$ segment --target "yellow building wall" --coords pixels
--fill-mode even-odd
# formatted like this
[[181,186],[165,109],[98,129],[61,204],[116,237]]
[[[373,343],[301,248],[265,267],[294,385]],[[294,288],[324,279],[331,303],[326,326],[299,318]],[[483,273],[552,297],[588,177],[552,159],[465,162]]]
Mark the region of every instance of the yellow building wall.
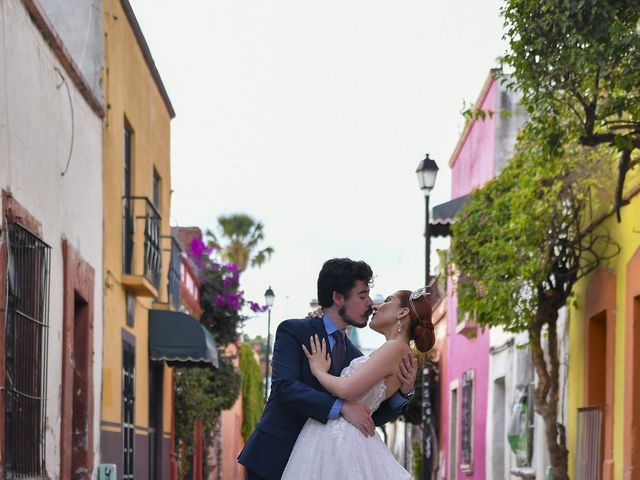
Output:
[[[168,302],[167,275],[170,257],[168,240],[162,239],[162,274],[157,299],[137,295],[135,305],[135,319],[133,327],[127,326],[127,291],[122,283],[123,267],[123,208],[124,182],[124,131],[126,122],[133,133],[132,148],[132,195],[152,199],[154,169],[160,180],[159,210],[161,217],[161,236],[170,236],[170,121],[173,115],[169,109],[144,57],[137,38],[119,0],[105,0],[103,4],[105,45],[105,71],[103,76],[106,110],[104,130],[104,287],[104,336],[102,406],[101,419],[102,429],[106,431],[119,431],[117,424],[122,423],[122,331],[126,331],[135,337],[136,362],[135,367],[135,415],[136,433],[147,435],[149,398],[148,313],[154,302],[164,303]],[[165,365],[163,375],[163,438],[167,438],[171,431],[172,387],[172,370]]]
[[[615,309],[615,333],[613,415],[613,479],[623,479],[623,456],[625,447],[623,439],[625,421],[624,410],[624,381],[625,369],[630,367],[625,360],[628,354],[625,350],[625,336],[631,332],[625,332],[626,304],[625,292],[627,279],[626,274],[627,264],[640,247],[640,179],[640,168],[636,168],[626,179],[626,193],[631,203],[621,209],[622,222],[618,223],[615,214],[609,215],[602,225],[608,230],[610,235],[620,246],[620,253],[615,257],[607,261],[601,266],[614,274],[616,278]],[[577,408],[585,406],[585,348],[586,331],[585,308],[587,288],[594,277],[595,272],[575,283],[574,292],[575,303],[570,306],[568,386],[568,411],[567,440],[569,452],[569,466],[570,478],[575,478],[575,455],[577,444]],[[612,199],[614,192],[609,192]]]

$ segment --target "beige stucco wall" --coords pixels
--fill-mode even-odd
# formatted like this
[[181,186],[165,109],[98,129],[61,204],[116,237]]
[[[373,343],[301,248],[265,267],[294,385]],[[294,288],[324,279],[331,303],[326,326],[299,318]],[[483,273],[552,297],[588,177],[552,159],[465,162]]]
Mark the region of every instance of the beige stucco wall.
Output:
[[[106,286],[104,294],[105,340],[103,366],[102,414],[101,419],[103,432],[119,433],[122,413],[122,331],[135,336],[136,365],[135,378],[135,416],[136,434],[146,438],[149,421],[149,366],[148,343],[148,311],[153,307],[154,298],[136,295],[135,306],[135,319],[133,327],[126,325],[127,290],[123,284],[123,210],[124,180],[124,129],[126,123],[133,133],[132,152],[132,195],[152,199],[154,170],[160,179],[159,211],[162,218],[160,235],[170,236],[170,124],[171,116],[120,1],[106,0],[102,8],[111,14],[104,16],[105,73],[103,80],[107,107],[104,134],[104,282]],[[164,438],[168,442],[171,429],[171,370],[165,366],[163,385],[163,422]],[[167,271],[169,263],[169,239],[162,242],[162,273],[157,302],[167,302]],[[136,465],[144,463],[143,453],[136,453]],[[142,228],[143,223],[137,223],[137,228]]]

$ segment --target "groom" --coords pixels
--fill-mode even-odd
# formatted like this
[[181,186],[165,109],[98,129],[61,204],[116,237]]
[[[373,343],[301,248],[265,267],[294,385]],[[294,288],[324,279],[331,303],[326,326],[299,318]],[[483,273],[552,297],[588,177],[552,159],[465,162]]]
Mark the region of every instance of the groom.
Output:
[[344,329],[349,325],[359,328],[365,327],[372,310],[372,302],[369,296],[373,273],[369,265],[362,261],[355,261],[345,258],[335,258],[324,263],[318,278],[318,300],[324,311],[324,317],[287,320],[281,323],[277,329],[272,360],[272,377],[271,392],[261,418],[238,458],[239,462],[245,466],[248,480],[275,480],[280,479],[299,433],[308,417],[324,423],[341,415],[367,436],[373,436],[376,425],[381,425],[395,418],[400,414],[412,395],[417,368],[415,360],[410,356],[406,356],[398,374],[402,383],[400,391],[383,403],[373,415],[366,406],[355,402],[341,400],[329,394],[311,374],[308,362],[301,348],[302,344],[309,346],[310,337],[316,334],[327,342],[332,358],[331,373],[336,375],[355,358],[363,354],[344,336]]

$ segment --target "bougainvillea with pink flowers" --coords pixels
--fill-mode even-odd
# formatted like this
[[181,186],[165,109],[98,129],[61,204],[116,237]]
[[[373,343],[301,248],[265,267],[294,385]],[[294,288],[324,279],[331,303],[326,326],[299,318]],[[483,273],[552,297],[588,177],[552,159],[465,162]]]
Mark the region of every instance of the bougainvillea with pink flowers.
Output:
[[202,323],[211,331],[218,342],[222,345],[235,341],[240,326],[246,317],[240,312],[245,304],[255,313],[266,311],[267,307],[256,302],[244,300],[244,291],[240,289],[240,271],[234,263],[224,263],[218,258],[216,247],[205,243],[201,238],[194,238],[190,246],[192,258],[199,272],[201,284],[200,301],[203,313],[201,319]]

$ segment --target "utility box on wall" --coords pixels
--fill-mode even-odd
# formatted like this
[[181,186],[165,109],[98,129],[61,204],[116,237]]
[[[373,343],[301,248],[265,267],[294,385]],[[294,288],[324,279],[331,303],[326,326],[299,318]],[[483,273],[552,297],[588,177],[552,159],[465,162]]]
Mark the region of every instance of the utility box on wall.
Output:
[[117,469],[115,464],[100,464],[98,468],[98,473],[97,480],[117,480]]

